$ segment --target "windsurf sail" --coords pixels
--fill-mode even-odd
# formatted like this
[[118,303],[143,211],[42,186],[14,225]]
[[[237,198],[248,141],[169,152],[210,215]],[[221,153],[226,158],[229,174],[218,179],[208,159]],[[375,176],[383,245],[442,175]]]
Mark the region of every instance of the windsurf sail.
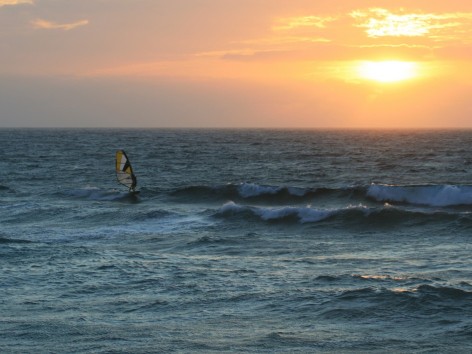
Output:
[[117,179],[120,184],[124,185],[129,188],[130,192],[134,192],[137,184],[137,180],[135,175],[134,175],[132,167],[130,161],[127,156],[124,150],[118,150],[116,153],[116,171]]

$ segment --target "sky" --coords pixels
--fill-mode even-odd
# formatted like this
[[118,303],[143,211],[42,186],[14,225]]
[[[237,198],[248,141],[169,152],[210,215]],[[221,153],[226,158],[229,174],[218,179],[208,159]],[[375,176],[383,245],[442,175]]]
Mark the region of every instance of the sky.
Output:
[[91,127],[262,128],[472,128],[472,1],[463,0],[208,0],[0,0],[0,127]]

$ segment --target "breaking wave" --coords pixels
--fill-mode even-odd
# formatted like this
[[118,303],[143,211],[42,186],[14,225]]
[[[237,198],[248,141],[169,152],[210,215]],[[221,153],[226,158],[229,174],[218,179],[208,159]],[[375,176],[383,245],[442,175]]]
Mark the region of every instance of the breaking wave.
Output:
[[472,186],[444,185],[412,186],[371,185],[367,191],[367,196],[377,201],[402,203],[422,205],[437,207],[462,206],[467,206],[472,205]]
[[358,196],[362,197],[365,193],[365,188],[350,187],[342,188],[307,188],[295,186],[283,186],[261,185],[253,183],[241,183],[239,184],[232,184],[209,186],[187,186],[171,191],[170,195],[176,198],[197,201],[246,200],[269,203],[291,203],[304,202],[323,197],[332,198]]
[[247,215],[247,214],[255,216],[265,221],[271,221],[293,219],[303,223],[317,222],[328,218],[333,215],[337,211],[323,210],[319,210],[308,207],[291,207],[269,208],[253,206],[246,206],[237,204],[233,202],[228,202],[220,208],[216,215],[222,216],[243,215]]
[[369,186],[350,186],[335,188],[322,187],[318,188],[308,188],[289,186],[281,186],[261,185],[253,183],[242,183],[213,186],[189,186],[170,191],[171,196],[196,202],[203,201],[220,201],[225,200],[240,201],[249,200],[264,203],[280,204],[308,202],[324,199],[330,200],[345,199],[355,204],[367,202],[396,203],[427,206],[432,207],[472,206],[472,186],[462,185],[436,185],[414,186],[389,185],[373,184]]
[[370,207],[362,205],[328,209],[315,208],[311,206],[299,207],[295,206],[269,207],[245,205],[239,204],[231,201],[226,203],[217,211],[216,216],[231,218],[232,217],[253,217],[259,220],[273,222],[279,221],[306,223],[315,223],[330,219],[339,219],[346,222],[360,223],[366,222],[370,225],[382,225],[416,221],[420,222],[425,221],[454,221],[459,218],[463,221],[468,222],[472,221],[472,214],[468,213],[457,213],[445,211],[439,211],[420,209],[408,209],[387,205],[376,207]]

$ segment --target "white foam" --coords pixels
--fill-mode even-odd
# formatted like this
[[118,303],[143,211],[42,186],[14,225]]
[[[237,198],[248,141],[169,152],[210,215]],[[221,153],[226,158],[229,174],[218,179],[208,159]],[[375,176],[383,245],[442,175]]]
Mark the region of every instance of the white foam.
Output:
[[368,196],[378,201],[399,202],[440,207],[464,205],[472,205],[472,186],[439,185],[433,186],[399,186],[377,185],[372,185],[368,188],[367,195]]
[[337,210],[317,210],[310,208],[302,208],[298,211],[298,215],[301,223],[309,223],[321,221],[325,219],[326,219],[332,215],[336,214]]
[[[284,187],[278,186],[268,186],[260,185],[252,183],[243,183],[238,186],[238,192],[241,197],[246,198],[255,197],[263,195],[274,195],[278,193],[284,189]],[[286,187],[286,189],[290,195],[298,197],[302,197],[307,193],[307,189],[298,187]]]
[[226,203],[219,209],[219,213],[225,214],[224,213],[240,212],[246,210],[247,210],[247,208],[233,202],[234,201],[230,201]]
[[339,212],[345,211],[344,209],[320,210],[309,207],[296,207],[290,206],[277,208],[250,206],[243,206],[230,201],[223,205],[219,210],[219,214],[250,212],[265,221],[281,220],[287,217],[294,216],[302,223],[309,223],[321,221]]
[[307,207],[284,207],[280,208],[258,208],[254,210],[256,214],[260,216],[264,220],[273,220],[282,219],[286,217],[293,216],[297,217],[301,223],[313,222],[317,222],[327,218],[332,215],[333,211],[322,210],[318,210]]
[[258,215],[264,220],[275,220],[284,218],[293,215],[298,214],[298,208],[290,207],[285,207],[281,208],[256,208],[254,209],[254,213]]
[[267,186],[263,186],[251,183],[243,183],[238,187],[238,191],[241,197],[245,198],[254,197],[266,194],[270,194],[273,195],[277,193],[282,189],[281,187]]

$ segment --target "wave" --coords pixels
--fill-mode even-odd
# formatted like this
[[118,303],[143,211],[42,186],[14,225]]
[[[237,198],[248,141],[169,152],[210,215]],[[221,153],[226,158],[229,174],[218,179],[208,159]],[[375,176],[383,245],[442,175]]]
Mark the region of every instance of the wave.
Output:
[[[419,299],[426,304],[426,300],[438,302],[449,301],[472,300],[472,291],[470,291],[451,286],[444,286],[423,284],[418,286],[410,288],[395,288],[391,289],[383,288],[379,289],[370,287],[344,291],[337,296],[338,299],[347,300],[362,300],[371,297],[377,298],[380,300],[387,300],[391,298],[391,296],[398,296],[405,297],[409,299]],[[415,305],[419,302],[415,301]]]
[[334,319],[361,320],[365,318],[370,320],[374,317],[383,318],[387,314],[401,318],[409,317],[413,314],[420,314],[427,315],[431,320],[436,313],[438,320],[443,321],[443,317],[446,316],[453,318],[462,318],[470,315],[470,302],[472,299],[472,292],[452,286],[444,286],[423,284],[415,287],[399,288],[393,288],[389,289],[384,287],[380,288],[369,287],[345,290],[337,294],[335,298],[324,304],[324,309],[320,311],[320,315],[325,318]]
[[415,209],[407,209],[386,205],[379,207],[369,207],[361,204],[356,206],[350,205],[345,207],[328,209],[318,209],[310,206],[300,207],[295,206],[275,207],[269,207],[245,205],[239,204],[232,201],[226,203],[217,211],[215,215],[221,217],[252,217],[262,221],[279,222],[315,223],[331,219],[339,219],[343,221],[357,223],[365,221],[370,225],[382,225],[397,224],[403,221],[407,222],[418,221],[455,221],[458,217],[466,221],[472,221],[472,215],[469,213],[456,213],[444,211],[425,210]]
[[170,191],[171,196],[197,202],[202,201],[241,200],[249,200],[264,203],[278,203],[276,204],[306,202],[318,198],[334,198],[356,196],[362,197],[365,193],[365,188],[350,187],[342,188],[308,188],[293,186],[281,186],[263,185],[252,183],[242,183],[238,184],[232,184],[209,186],[189,186],[183,187]]
[[250,200],[268,204],[280,204],[310,202],[325,200],[330,201],[338,200],[356,203],[370,203],[374,202],[418,205],[432,207],[455,207],[472,206],[472,186],[462,185],[426,185],[410,186],[374,184],[367,186],[349,186],[333,188],[325,187],[315,188],[291,186],[281,186],[263,185],[252,183],[241,183],[239,184],[231,184],[211,186],[189,186],[176,189],[170,192],[171,196],[185,199],[190,202],[231,200],[236,201]]
[[255,216],[265,221],[288,220],[295,220],[302,223],[317,222],[328,218],[337,211],[323,210],[319,210],[308,207],[291,207],[271,208],[240,205],[230,201],[222,206],[218,211],[216,215],[221,216],[246,215]]
[[377,201],[403,203],[430,206],[435,207],[468,206],[472,205],[472,186],[448,185],[405,186],[375,185],[371,185],[367,190],[367,197],[371,198]]
[[275,196],[305,197],[306,196],[314,193],[314,191],[310,189],[295,187],[285,187],[269,186],[259,185],[251,183],[243,183],[237,186],[237,190],[240,196],[244,198],[251,198],[255,197],[272,195]]
[[32,241],[25,240],[19,239],[13,239],[2,237],[0,237],[0,244],[17,244],[32,243]]
[[434,300],[472,300],[472,291],[468,291],[463,289],[458,288],[449,286],[439,286],[425,285],[421,285],[413,290],[413,293],[416,293],[419,297],[426,298],[430,298]]

